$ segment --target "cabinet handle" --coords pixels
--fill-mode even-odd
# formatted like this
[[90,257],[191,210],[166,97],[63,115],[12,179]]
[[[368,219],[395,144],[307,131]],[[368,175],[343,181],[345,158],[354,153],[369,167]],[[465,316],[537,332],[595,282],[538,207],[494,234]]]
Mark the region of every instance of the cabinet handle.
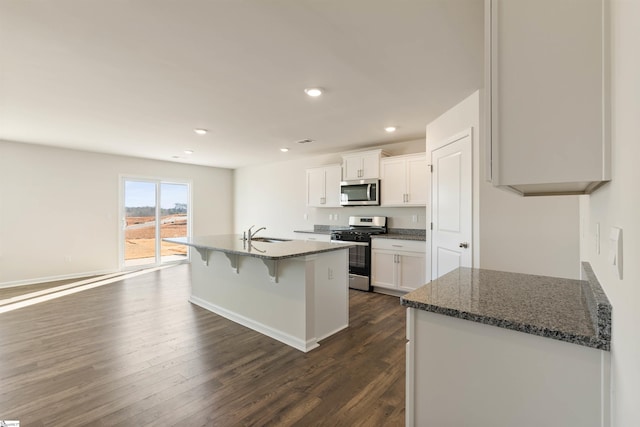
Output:
[[399,248],[404,247],[402,245],[392,244],[392,247],[397,247]]

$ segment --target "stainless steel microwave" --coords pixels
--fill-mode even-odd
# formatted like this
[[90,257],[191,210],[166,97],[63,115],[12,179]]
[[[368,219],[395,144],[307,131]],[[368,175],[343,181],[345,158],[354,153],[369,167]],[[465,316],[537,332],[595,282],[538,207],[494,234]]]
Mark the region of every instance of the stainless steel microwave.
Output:
[[342,181],[341,184],[341,194],[340,205],[345,206],[380,205],[380,181],[377,179],[362,179],[364,180]]

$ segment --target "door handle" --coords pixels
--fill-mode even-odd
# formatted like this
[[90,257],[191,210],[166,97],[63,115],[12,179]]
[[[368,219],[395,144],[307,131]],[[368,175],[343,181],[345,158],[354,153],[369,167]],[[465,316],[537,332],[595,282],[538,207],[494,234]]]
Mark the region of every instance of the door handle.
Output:
[[461,248],[465,248],[465,249],[469,247],[469,243],[467,242],[463,242],[459,244],[460,249]]

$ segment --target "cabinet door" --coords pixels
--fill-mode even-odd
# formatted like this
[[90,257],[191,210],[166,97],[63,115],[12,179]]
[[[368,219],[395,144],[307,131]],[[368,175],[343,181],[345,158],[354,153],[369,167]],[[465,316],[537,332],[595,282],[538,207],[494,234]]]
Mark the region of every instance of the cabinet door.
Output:
[[425,253],[399,252],[400,260],[398,264],[398,286],[400,289],[410,291],[422,286],[426,284],[425,275]]
[[325,194],[325,169],[322,168],[307,169],[307,206],[314,207],[321,207],[325,206],[326,199]]
[[377,286],[396,289],[396,254],[395,252],[380,250],[372,250],[371,258],[371,275],[372,273],[371,282],[372,286]]
[[406,163],[407,179],[406,177],[407,187],[407,205],[420,206],[425,206],[427,202],[429,175],[429,170],[427,165],[426,154],[425,156],[413,159],[408,159]]
[[380,177],[380,153],[376,152],[365,154],[362,158],[362,168],[361,179],[376,179]]
[[489,31],[486,69],[488,96],[487,121],[488,139],[491,143],[491,164],[488,169],[494,184],[508,186],[526,195],[531,194],[589,192],[602,181],[610,179],[609,162],[610,147],[606,119],[608,115],[606,75],[607,68],[602,64],[609,44],[603,38],[606,32],[602,0],[559,1],[553,0],[491,0],[487,12],[486,27]]
[[342,176],[343,180],[350,180],[363,179],[360,175],[362,170],[362,157],[358,155],[359,156],[349,156],[343,158],[343,167]]
[[342,170],[340,165],[333,165],[325,168],[325,202],[324,206],[329,207],[340,207],[340,185]]
[[387,160],[386,159],[381,162],[381,205],[386,206],[396,206],[405,204],[406,196],[406,163],[404,159]]

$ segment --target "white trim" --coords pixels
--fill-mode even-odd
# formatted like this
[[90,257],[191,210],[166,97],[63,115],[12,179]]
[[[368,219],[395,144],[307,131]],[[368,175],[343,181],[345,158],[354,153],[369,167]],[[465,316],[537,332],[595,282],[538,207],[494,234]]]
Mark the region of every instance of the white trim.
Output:
[[348,324],[339,327],[334,330],[329,332],[322,336],[318,337],[316,337],[315,341],[322,341],[322,340],[331,336],[347,328],[348,328],[349,325]]
[[[452,135],[438,142],[434,143],[428,147],[428,153],[432,154],[432,152],[445,146],[455,142],[468,136],[472,137],[471,138],[472,144],[473,147],[473,127],[470,127],[462,131]],[[429,156],[428,161],[432,160]]]
[[85,272],[54,276],[50,276],[30,279],[5,282],[0,282],[0,288],[4,288],[24,286],[56,281],[80,278],[91,276],[97,276],[116,273],[121,271],[117,269],[109,269],[105,270],[100,270]]
[[191,295],[189,301],[194,304],[234,322],[274,339],[295,348],[300,351],[307,352],[318,347],[318,339],[314,337],[306,341],[306,342],[298,338],[238,314],[230,311],[217,305],[195,296]]

